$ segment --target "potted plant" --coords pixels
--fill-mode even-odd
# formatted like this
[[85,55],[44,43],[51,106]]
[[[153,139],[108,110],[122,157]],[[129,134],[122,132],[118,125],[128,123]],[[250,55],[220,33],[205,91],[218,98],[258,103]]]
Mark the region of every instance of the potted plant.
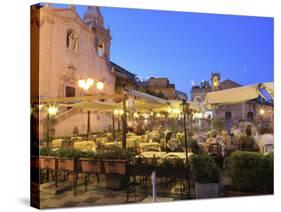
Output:
[[220,189],[220,171],[212,157],[206,154],[201,154],[197,155],[193,154],[191,158],[191,170],[195,183],[196,198],[198,199],[205,198],[214,198],[219,197]]
[[127,170],[127,166],[130,160],[133,158],[134,154],[132,151],[115,146],[100,152],[100,156],[104,165],[104,173],[106,174],[105,178],[106,182],[106,186],[107,188],[116,189],[122,189],[127,185],[128,181],[128,177],[126,176]]
[[56,168],[56,160],[54,156],[54,153],[51,148],[47,147],[41,147],[40,150],[39,165],[40,169],[46,169],[55,170]]
[[242,151],[238,151],[231,154],[230,159],[230,168],[229,172],[231,180],[230,188],[226,192],[225,196],[243,196],[263,194],[273,194],[274,187],[273,178],[274,171],[273,170],[273,153],[268,155],[264,155],[260,153]]
[[118,147],[119,146],[115,146],[110,148],[109,148],[100,153],[100,157],[101,157],[104,164],[105,173],[108,174],[113,174],[111,173],[120,174],[126,175],[126,166],[131,159],[133,158],[134,154],[132,151]]
[[93,172],[98,173],[102,172],[101,171],[100,153],[99,155],[99,153],[92,151],[87,151],[82,153],[79,159],[80,165],[82,172],[93,173]]
[[224,121],[223,123],[222,119],[218,118],[214,118],[212,121],[213,130],[214,129],[219,131],[222,130],[224,127]]
[[74,171],[78,168],[77,165],[77,160],[81,154],[81,151],[76,150],[72,148],[69,149],[61,148],[55,152],[55,154],[57,157],[57,164],[58,170],[67,171],[73,172]]

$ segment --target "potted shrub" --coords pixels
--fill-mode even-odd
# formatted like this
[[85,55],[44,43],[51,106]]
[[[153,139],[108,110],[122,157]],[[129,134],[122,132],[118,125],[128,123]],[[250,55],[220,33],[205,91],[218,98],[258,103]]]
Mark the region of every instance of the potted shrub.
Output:
[[80,165],[82,172],[86,172],[91,173],[95,172],[96,173],[100,173],[101,171],[101,167],[100,156],[97,152],[91,151],[87,151],[82,153],[79,159]]
[[230,159],[230,175],[232,183],[228,192],[227,193],[228,196],[241,196],[263,194],[273,194],[273,172],[274,174],[273,167],[273,153],[266,156],[260,153],[250,152],[238,151],[231,154]]
[[57,157],[57,164],[58,170],[67,171],[73,172],[74,171],[78,168],[77,165],[77,160],[81,154],[81,151],[76,150],[71,148],[72,149],[68,149],[62,148],[55,152],[55,154]]
[[214,118],[212,121],[213,130],[214,129],[219,131],[222,130],[224,127],[224,121],[223,123],[222,119],[218,118]]
[[104,164],[105,173],[108,174],[113,174],[111,173],[120,174],[126,175],[126,166],[131,159],[133,158],[134,154],[132,151],[115,146],[114,147],[107,149],[102,152],[100,152],[100,157],[101,157]]
[[116,189],[122,189],[127,185],[128,181],[128,179],[126,175],[127,171],[127,166],[130,160],[133,158],[134,154],[132,151],[118,147],[114,146],[101,152],[100,153],[101,158],[104,165],[104,171],[106,175],[105,178],[106,182],[106,186],[107,188]]
[[56,168],[56,160],[54,156],[54,153],[51,148],[47,147],[41,147],[40,150],[39,165],[40,169],[46,169],[55,170]]
[[206,154],[201,154],[197,155],[192,155],[191,160],[191,170],[195,183],[196,198],[198,199],[205,198],[214,198],[219,197],[220,185],[220,171],[212,157]]

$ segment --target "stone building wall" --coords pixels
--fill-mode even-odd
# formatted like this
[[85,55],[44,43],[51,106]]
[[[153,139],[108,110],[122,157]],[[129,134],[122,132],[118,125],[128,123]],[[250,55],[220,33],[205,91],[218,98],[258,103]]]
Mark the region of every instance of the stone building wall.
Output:
[[[39,30],[39,37],[30,42],[39,42],[39,81],[39,95],[42,97],[66,97],[66,87],[72,87],[75,91],[74,96],[97,94],[115,94],[115,77],[112,71],[112,67],[110,61],[110,43],[111,39],[109,30],[100,25],[94,30],[88,25],[86,25],[76,12],[74,7],[66,8],[53,8],[49,6],[45,6],[37,9],[33,8],[39,15],[39,21],[35,21],[34,10],[31,17],[31,30]],[[81,133],[85,131],[85,114],[81,112],[81,114],[76,114],[69,118],[56,124],[54,127],[55,136],[61,136],[71,132],[76,125]],[[101,92],[96,89],[91,89],[85,94],[83,90],[78,87],[78,79],[93,78],[95,82],[100,81],[104,82],[104,88]],[[98,123],[100,124],[92,124],[92,130],[100,130],[107,129],[111,122],[111,118],[107,115],[101,113]],[[97,45],[99,41],[103,43],[103,55],[98,55]],[[40,120],[46,119],[46,113],[40,112]],[[58,118],[66,109],[60,108],[59,112],[57,115]],[[40,131],[41,139],[43,136],[43,126],[40,126]],[[93,115],[92,118],[97,120],[97,115]],[[71,40],[66,41],[71,33]],[[97,123],[97,121],[93,120],[93,123]],[[94,7],[90,9],[96,10]]]

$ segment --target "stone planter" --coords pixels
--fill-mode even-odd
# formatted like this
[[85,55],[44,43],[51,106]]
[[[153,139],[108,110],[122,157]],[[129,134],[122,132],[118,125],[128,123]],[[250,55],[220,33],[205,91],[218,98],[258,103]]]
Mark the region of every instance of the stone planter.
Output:
[[80,165],[82,172],[93,173],[93,172],[96,173],[100,173],[101,171],[101,164],[100,160],[85,158],[81,158],[79,159]]
[[121,190],[127,187],[128,181],[128,177],[122,174],[118,174],[115,173],[111,174],[106,174],[105,177],[106,188],[112,189],[114,190],[118,190],[122,189]]
[[199,183],[195,182],[195,186],[196,196],[197,199],[212,198],[218,198],[220,193],[220,183]]
[[104,167],[105,174],[118,174],[125,175],[126,173],[126,167],[129,161],[130,160],[113,159],[103,159]]
[[222,196],[227,197],[238,197],[247,196],[251,196],[264,195],[264,194],[253,192],[249,192],[233,191],[224,191],[224,195]]
[[39,163],[40,169],[44,169],[55,170],[56,168],[56,161],[55,157],[51,156],[40,156],[39,159]]
[[57,158],[57,164],[58,170],[65,171],[74,172],[76,167],[75,165],[75,161],[74,159],[62,158]]

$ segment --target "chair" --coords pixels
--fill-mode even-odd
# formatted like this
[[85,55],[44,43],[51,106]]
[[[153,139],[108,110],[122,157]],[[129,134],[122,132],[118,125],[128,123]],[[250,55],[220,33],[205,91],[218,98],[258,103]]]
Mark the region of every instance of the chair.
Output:
[[267,154],[273,152],[273,148],[274,150],[273,146],[274,148],[273,144],[265,144],[262,148],[262,153]]

